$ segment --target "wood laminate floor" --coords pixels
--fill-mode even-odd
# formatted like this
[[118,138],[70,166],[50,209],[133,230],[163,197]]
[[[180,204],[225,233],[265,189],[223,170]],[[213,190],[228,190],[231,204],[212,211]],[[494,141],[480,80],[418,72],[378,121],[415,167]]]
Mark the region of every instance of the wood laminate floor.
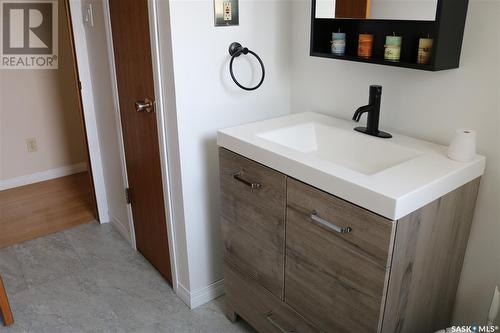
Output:
[[0,248],[15,244],[53,233],[95,220],[94,209],[90,184],[88,174],[86,172],[16,188],[0,191]]

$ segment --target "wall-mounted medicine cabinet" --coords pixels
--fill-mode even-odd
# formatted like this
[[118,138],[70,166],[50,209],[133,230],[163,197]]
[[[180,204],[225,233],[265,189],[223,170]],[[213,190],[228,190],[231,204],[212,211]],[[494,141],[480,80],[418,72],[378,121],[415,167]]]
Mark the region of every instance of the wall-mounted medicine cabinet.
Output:
[[[310,56],[378,64],[432,71],[436,71],[459,68],[461,50],[468,5],[468,0],[316,0],[312,0],[311,39]],[[385,60],[386,36],[402,36],[399,61],[391,61]],[[359,57],[359,34],[373,35],[373,45],[370,57]],[[420,38],[433,39],[433,44],[429,59],[424,63],[418,63]],[[345,32],[345,50],[343,55],[333,53],[332,46],[332,33]]]

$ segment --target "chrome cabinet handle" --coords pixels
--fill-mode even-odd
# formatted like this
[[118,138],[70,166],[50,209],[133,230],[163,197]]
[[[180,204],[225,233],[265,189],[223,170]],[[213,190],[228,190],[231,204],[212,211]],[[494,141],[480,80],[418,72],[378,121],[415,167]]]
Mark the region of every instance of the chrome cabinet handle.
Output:
[[350,227],[340,227],[320,217],[316,211],[313,211],[310,216],[311,219],[316,222],[326,227],[335,231],[336,232],[343,234],[352,232],[352,228]]
[[135,106],[136,112],[148,112],[146,113],[154,112],[154,101],[148,98],[145,98],[144,101],[137,101],[135,102]]
[[260,183],[256,183],[246,180],[242,177],[240,172],[233,174],[233,178],[238,181],[246,185],[252,189],[258,189],[262,187],[262,184]]
[[283,333],[295,333],[295,331],[293,330],[287,330],[284,328],[272,318],[273,314],[274,313],[271,313],[267,315],[266,318],[270,323]]

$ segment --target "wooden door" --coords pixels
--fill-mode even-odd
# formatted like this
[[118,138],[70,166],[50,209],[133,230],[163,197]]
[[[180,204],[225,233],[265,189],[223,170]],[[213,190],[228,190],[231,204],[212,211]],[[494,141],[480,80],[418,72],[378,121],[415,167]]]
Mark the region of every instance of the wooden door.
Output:
[[152,61],[149,30],[148,9],[147,0],[109,0],[118,89],[129,186],[129,192],[132,206],[137,248],[169,282],[172,282],[162,182],[156,112],[136,111],[136,103],[148,99],[155,101]]
[[369,18],[370,14],[370,0],[336,0],[335,17],[338,18],[355,18],[362,19]]

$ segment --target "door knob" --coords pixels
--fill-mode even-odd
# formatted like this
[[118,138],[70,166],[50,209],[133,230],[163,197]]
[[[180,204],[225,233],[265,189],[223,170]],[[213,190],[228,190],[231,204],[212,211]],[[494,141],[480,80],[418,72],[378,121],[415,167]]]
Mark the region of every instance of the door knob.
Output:
[[144,101],[136,101],[135,103],[135,107],[137,112],[146,112],[151,113],[149,112],[154,112],[154,101],[148,98],[145,98]]

